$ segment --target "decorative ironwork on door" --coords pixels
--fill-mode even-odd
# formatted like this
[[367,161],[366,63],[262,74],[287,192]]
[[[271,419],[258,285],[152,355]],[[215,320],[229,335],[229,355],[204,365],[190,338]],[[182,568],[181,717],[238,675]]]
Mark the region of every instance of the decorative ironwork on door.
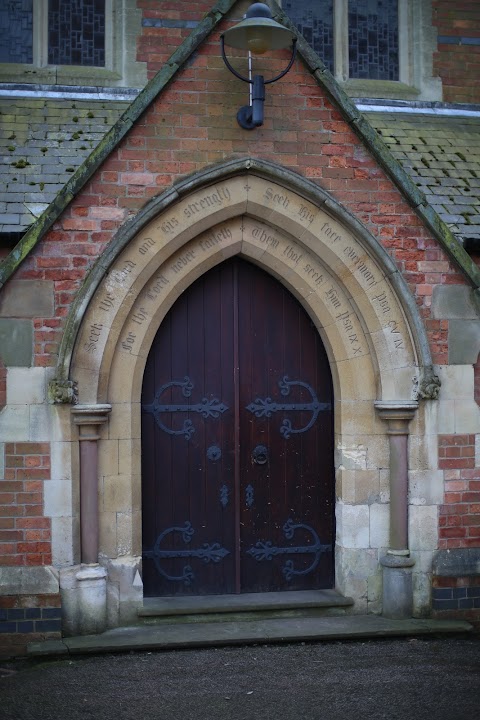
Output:
[[199,403],[192,404],[188,403],[178,403],[162,404],[160,400],[165,391],[171,388],[177,387],[182,388],[182,395],[186,398],[190,397],[195,384],[186,375],[183,381],[179,380],[174,380],[163,385],[158,390],[152,403],[143,405],[143,410],[153,415],[159,428],[170,435],[183,435],[187,442],[195,432],[195,427],[190,419],[185,420],[180,430],[167,427],[162,421],[160,417],[162,413],[174,413],[178,412],[199,413],[206,419],[211,418],[216,419],[228,409],[227,405],[216,398],[208,399],[204,397]]
[[284,418],[280,430],[282,436],[287,439],[293,434],[303,433],[309,430],[314,424],[320,412],[331,408],[331,403],[320,403],[314,390],[308,383],[300,381],[289,381],[288,376],[284,376],[278,383],[282,396],[289,396],[291,387],[301,387],[306,389],[309,393],[311,398],[311,402],[278,403],[273,401],[270,397],[264,398],[257,398],[245,408],[258,418],[267,417],[271,417],[272,413],[280,412],[301,411],[307,411],[312,413],[310,420],[304,427],[298,428],[293,428],[290,418]]
[[296,546],[285,546],[283,547],[273,546],[271,541],[259,541],[247,551],[247,554],[259,561],[271,561],[275,556],[282,555],[296,555],[313,554],[314,558],[311,564],[305,569],[296,569],[294,565],[294,561],[290,559],[286,560],[282,572],[286,580],[290,581],[294,576],[307,575],[317,567],[322,553],[332,550],[332,544],[322,544],[317,534],[313,528],[305,524],[301,523],[295,524],[292,519],[288,519],[283,528],[284,535],[287,540],[293,539],[296,530],[302,529],[308,532],[311,536],[313,540],[313,544],[308,544]]
[[149,558],[153,558],[156,567],[159,573],[166,579],[171,581],[182,582],[186,585],[190,585],[195,578],[195,575],[190,564],[185,564],[180,575],[171,575],[167,573],[161,565],[161,561],[165,559],[180,558],[195,558],[200,559],[205,563],[218,563],[231,552],[224,548],[217,542],[209,543],[205,543],[199,548],[189,548],[182,550],[169,550],[161,549],[162,542],[166,536],[176,532],[181,534],[183,541],[187,546],[190,543],[195,532],[190,522],[186,521],[183,526],[174,526],[166,529],[159,535],[152,550],[144,551],[143,556]]

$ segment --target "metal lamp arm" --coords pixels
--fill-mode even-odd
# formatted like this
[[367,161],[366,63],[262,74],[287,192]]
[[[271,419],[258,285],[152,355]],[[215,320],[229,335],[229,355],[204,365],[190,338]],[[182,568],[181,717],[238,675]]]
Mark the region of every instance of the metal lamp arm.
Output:
[[295,37],[292,41],[292,55],[288,65],[285,70],[283,70],[280,74],[273,78],[268,80],[264,80],[264,85],[269,84],[275,82],[280,79],[285,75],[286,75],[291,68],[295,60],[297,52],[297,40]]
[[253,79],[245,77],[238,72],[231,64],[226,56],[224,36],[222,34],[221,39],[221,54],[226,66],[235,77],[252,85],[251,104],[240,108],[237,114],[237,120],[240,126],[244,129],[251,130],[263,124],[263,106],[265,98],[265,92],[264,85],[272,83],[282,78],[290,69],[295,61],[297,50],[296,38],[292,39],[292,54],[289,62],[286,68],[279,74],[273,78],[265,81],[262,75],[254,75]]
[[[268,80],[264,80],[264,84],[270,84],[280,79],[285,75],[286,75],[291,68],[296,58],[297,50],[297,38],[293,38],[292,43],[292,55],[286,68],[279,74],[273,78]],[[253,80],[245,77],[238,72],[230,63],[226,55],[224,47],[224,37],[222,34],[221,39],[221,47],[222,57],[227,67],[236,77],[245,82],[253,84]]]
[[253,84],[253,80],[250,79],[243,76],[238,72],[233,67],[227,58],[224,47],[224,37],[222,34],[221,39],[221,47],[222,57],[227,67],[231,73],[241,80],[248,83]]

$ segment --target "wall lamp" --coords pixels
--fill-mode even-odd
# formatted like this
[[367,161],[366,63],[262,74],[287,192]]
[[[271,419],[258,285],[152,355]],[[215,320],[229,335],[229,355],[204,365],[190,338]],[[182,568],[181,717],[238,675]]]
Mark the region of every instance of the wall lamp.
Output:
[[[241,108],[237,114],[237,121],[242,128],[250,130],[262,125],[264,116],[265,85],[275,82],[281,78],[289,71],[293,64],[296,56],[296,38],[294,33],[282,25],[273,20],[270,9],[265,3],[253,3],[248,10],[243,20],[221,35],[221,49],[223,59],[228,69],[239,79],[251,85],[250,98],[250,104]],[[225,45],[235,48],[244,49],[255,55],[261,55],[270,50],[283,49],[291,46],[291,58],[285,70],[272,79],[264,80],[263,75],[256,75],[246,78],[234,69],[227,58],[225,52]]]

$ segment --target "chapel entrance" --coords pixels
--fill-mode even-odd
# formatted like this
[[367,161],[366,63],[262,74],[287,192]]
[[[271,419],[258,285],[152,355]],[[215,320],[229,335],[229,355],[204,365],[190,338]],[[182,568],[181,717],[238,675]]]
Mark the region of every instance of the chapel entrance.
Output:
[[295,298],[274,278],[250,263],[237,258],[227,261],[205,274],[180,296],[160,326],[147,359],[142,392],[142,465],[143,579],[145,596],[217,594],[317,589],[333,587],[334,495],[332,380],[326,353],[311,320]]

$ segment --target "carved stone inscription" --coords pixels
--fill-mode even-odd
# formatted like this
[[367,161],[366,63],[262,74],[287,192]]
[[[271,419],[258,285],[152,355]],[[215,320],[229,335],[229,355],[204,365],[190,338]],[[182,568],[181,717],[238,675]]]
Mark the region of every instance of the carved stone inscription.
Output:
[[140,294],[135,305],[130,314],[128,326],[124,328],[119,344],[119,349],[123,352],[130,354],[137,354],[143,338],[143,333],[148,326],[148,322],[162,298],[178,280],[200,261],[204,255],[214,252],[220,246],[224,246],[234,240],[234,231],[231,226],[219,225],[192,241],[162,265],[160,269],[146,285]]
[[107,291],[101,298],[98,305],[99,309],[105,312],[109,312],[114,307],[115,301],[115,297],[111,293]]
[[331,222],[325,221],[320,227],[320,233],[328,242],[329,246],[335,250],[337,256],[353,275],[355,275],[366,289],[371,303],[389,342],[390,349],[394,351],[406,350],[408,344],[404,336],[403,322],[400,309],[394,296],[383,289],[385,281],[382,273],[373,260],[366,255],[364,251],[348,233],[343,233],[333,226]]
[[204,213],[203,211],[219,207],[225,204],[225,201],[229,202],[231,199],[231,194],[229,188],[225,185],[206,192],[204,195],[197,200],[191,202],[184,208],[183,213],[187,219],[194,218],[195,215]]
[[[363,333],[340,286],[336,284],[328,271],[316,261],[312,255],[302,246],[294,242],[272,229],[256,223],[245,223],[244,232],[259,243],[262,239],[267,253],[271,253],[307,278],[314,292],[322,299],[344,340],[349,356],[354,357],[365,354],[367,348]],[[325,232],[333,231],[326,222]],[[281,197],[279,201],[285,202],[286,198]]]
[[362,345],[360,341],[360,337],[358,331],[355,330],[354,319],[353,315],[346,311],[344,311],[336,316],[337,323],[342,326],[354,356],[361,355],[363,352]]
[[336,232],[329,222],[324,222],[320,229],[321,233],[328,239],[330,243],[335,243],[343,240],[343,236]]
[[92,323],[89,327],[87,331],[87,340],[83,346],[87,353],[95,353],[97,350],[98,343],[103,327],[102,323]]
[[155,301],[165,288],[169,285],[169,280],[161,273],[156,275],[154,279],[150,284],[145,294],[149,300]]
[[[389,341],[390,350],[403,351],[411,346],[406,337],[403,315],[394,294],[385,280],[382,271],[347,229],[324,211],[290,190],[255,177],[249,177],[247,185],[238,178],[200,191],[180,201],[147,226],[116,261],[91,307],[90,326],[83,331],[83,352],[92,357],[101,345],[100,331],[103,325],[107,333],[122,305],[128,302],[126,293],[152,264],[152,275],[138,295],[135,291],[136,301],[130,313],[117,347],[129,354],[138,352],[150,320],[165,295],[208,256],[243,238],[252,245],[273,256],[297,273],[322,300],[354,356],[368,352],[366,341],[355,314],[338,278],[342,278],[354,300],[359,292],[357,304],[367,303],[366,295]],[[240,203],[242,193],[247,194],[258,217],[263,217],[261,208],[265,208],[274,225],[247,216],[222,222],[184,245],[173,255],[168,256],[168,245],[178,239],[178,248],[183,232],[189,232],[200,220],[205,228],[205,219],[218,211]],[[327,252],[322,254],[322,244]]]
[[263,198],[264,204],[269,206],[286,214],[297,222],[300,221],[303,225],[307,226],[311,224],[315,218],[317,213],[317,208],[309,202],[280,186],[269,185],[262,190],[258,179],[252,183],[254,192],[253,196],[258,195]]
[[130,331],[121,343],[120,347],[125,351],[131,354],[136,338],[136,334]]
[[225,226],[214,230],[208,234],[205,238],[200,240],[200,248],[205,252],[214,248],[228,240],[232,240],[232,233],[231,229]]
[[348,261],[352,261],[352,272],[357,271],[365,281],[368,287],[371,287],[377,283],[380,278],[377,278],[375,274],[366,262],[364,257],[360,256],[356,249],[350,245],[345,248],[343,252]]
[[382,325],[387,337],[393,344],[394,350],[404,350],[406,346],[401,327],[401,322],[398,318],[399,310],[397,306],[393,307],[392,301],[388,296],[386,291],[383,290],[370,297],[373,305],[383,318]]
[[109,275],[109,279],[116,284],[121,286],[125,285],[126,281],[131,275],[135,276],[138,274],[137,263],[129,259],[122,262],[118,269],[114,268]]

